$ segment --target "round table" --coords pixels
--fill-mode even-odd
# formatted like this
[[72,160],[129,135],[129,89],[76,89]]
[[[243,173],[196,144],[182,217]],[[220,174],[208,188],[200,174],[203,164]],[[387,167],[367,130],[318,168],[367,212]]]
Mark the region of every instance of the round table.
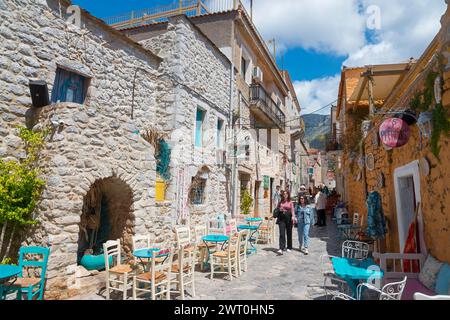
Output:
[[[144,259],[148,259],[149,260],[153,258],[153,252],[159,252],[162,250],[158,248],[142,248],[144,249],[139,249],[134,251],[133,254],[133,256],[139,259],[143,265],[145,270],[146,263],[142,260]],[[159,257],[164,256],[163,254],[156,256]]]
[[246,218],[245,220],[250,223],[255,222],[261,222],[264,220],[261,218]]
[[22,269],[18,266],[8,265],[0,265],[0,300],[3,300],[6,294],[5,290],[2,286],[2,284],[10,279],[15,277],[20,274],[21,270]]
[[259,230],[259,226],[251,225],[240,225],[239,227],[238,225],[238,230],[247,230],[251,231],[251,234],[248,240],[251,246],[250,251],[255,252],[257,251],[256,247],[254,246],[253,242],[256,242],[256,238],[254,238],[254,236]]
[[209,263],[209,259],[211,254],[210,249],[208,245],[208,241],[210,243],[215,243],[216,245],[220,243],[223,243],[221,249],[222,250],[223,250],[225,245],[228,241],[230,239],[229,236],[223,235],[207,235],[202,238],[202,241],[205,243],[208,254],[208,259],[206,262],[207,265]]

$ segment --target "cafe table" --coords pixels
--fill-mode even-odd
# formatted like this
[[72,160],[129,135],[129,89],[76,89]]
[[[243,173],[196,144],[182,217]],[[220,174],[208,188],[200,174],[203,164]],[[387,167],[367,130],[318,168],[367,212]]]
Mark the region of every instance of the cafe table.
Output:
[[12,279],[15,280],[17,276],[21,273],[21,269],[19,266],[7,265],[0,265],[0,300],[4,300],[6,296],[6,289],[2,284]]
[[[148,263],[153,257],[153,252],[157,252],[157,253],[161,251],[161,249],[157,248],[145,248],[141,249],[138,249],[133,252],[133,256],[139,259],[143,266],[145,270],[149,263]],[[156,256],[157,258],[166,257],[169,255],[167,254],[160,254]],[[144,259],[146,260],[148,261],[144,261]]]
[[366,282],[370,280],[378,280],[383,278],[384,274],[383,270],[377,265],[373,259],[369,258],[370,259],[361,260],[346,258],[333,257],[331,260],[335,274],[339,277],[346,281],[349,286],[352,290],[353,298],[357,298],[357,286],[361,281]]
[[251,233],[250,238],[249,236],[248,241],[251,246],[251,248],[247,249],[251,252],[256,252],[257,250],[254,244],[255,243],[256,245],[256,239],[255,235],[258,233],[259,229],[259,224],[258,226],[254,225],[242,225],[238,226],[238,228],[239,231],[244,230],[249,230]]

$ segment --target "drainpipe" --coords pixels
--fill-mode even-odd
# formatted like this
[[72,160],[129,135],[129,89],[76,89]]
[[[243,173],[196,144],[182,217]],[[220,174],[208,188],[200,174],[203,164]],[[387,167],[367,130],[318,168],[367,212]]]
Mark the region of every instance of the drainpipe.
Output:
[[[233,142],[233,152],[232,157],[233,161],[232,164],[231,191],[231,214],[232,218],[236,218],[237,206],[237,193],[236,189],[237,183],[237,153],[236,151],[237,141],[235,124],[233,123],[234,99],[233,100],[234,94],[234,48],[232,43],[231,48],[231,59],[230,82],[230,106],[229,123],[231,127],[231,131]],[[232,39],[234,39],[234,20],[232,23]]]

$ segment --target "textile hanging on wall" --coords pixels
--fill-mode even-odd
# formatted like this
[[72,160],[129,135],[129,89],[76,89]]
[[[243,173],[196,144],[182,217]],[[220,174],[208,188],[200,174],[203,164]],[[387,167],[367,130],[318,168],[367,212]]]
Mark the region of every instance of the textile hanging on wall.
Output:
[[367,220],[368,226],[366,232],[368,236],[375,240],[384,239],[387,233],[386,222],[383,210],[382,203],[382,199],[380,194],[376,191],[369,194],[367,201],[368,215],[368,222]]
[[176,216],[177,214],[176,220],[178,224],[182,220],[187,220],[189,217],[188,196],[189,192],[189,185],[187,175],[188,177],[188,169],[185,167],[181,167],[177,169],[176,188]]

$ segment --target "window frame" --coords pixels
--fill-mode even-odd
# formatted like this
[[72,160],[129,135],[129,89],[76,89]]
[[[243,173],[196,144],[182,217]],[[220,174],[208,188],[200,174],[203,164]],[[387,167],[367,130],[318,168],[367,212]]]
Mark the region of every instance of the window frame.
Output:
[[[85,75],[70,69],[67,69],[58,65],[55,72],[55,77],[51,94],[51,103],[62,103],[66,102],[70,103],[85,104],[88,98],[88,92],[91,80],[91,78]],[[74,78],[78,81],[82,80],[81,81],[81,88],[76,88],[81,90],[81,101],[64,101],[63,100],[60,95],[65,90],[61,88],[65,85],[64,82]],[[67,90],[64,95],[64,100],[66,100],[67,96]]]
[[[194,146],[199,149],[203,148],[204,142],[205,123],[207,111],[206,110],[198,106],[196,109],[195,117],[194,136]],[[200,111],[202,115],[202,118],[200,122],[198,119],[198,117]],[[199,131],[198,127],[199,122],[201,123],[200,129]],[[196,136],[200,133],[200,137]]]

